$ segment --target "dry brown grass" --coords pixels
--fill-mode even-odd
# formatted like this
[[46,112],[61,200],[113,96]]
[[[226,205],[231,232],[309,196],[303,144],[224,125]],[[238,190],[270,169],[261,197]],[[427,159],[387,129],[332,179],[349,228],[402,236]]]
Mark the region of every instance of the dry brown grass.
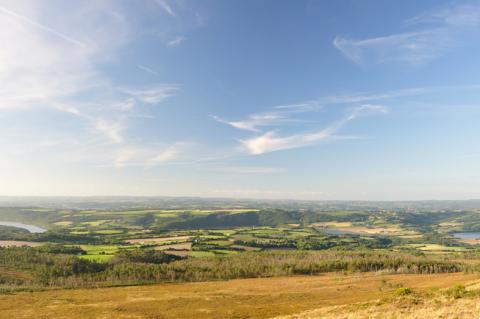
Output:
[[27,280],[32,279],[32,275],[30,273],[23,271],[11,269],[0,266],[0,277],[4,276],[7,277],[20,279]]
[[173,236],[171,237],[147,238],[129,239],[124,242],[126,242],[132,244],[153,244],[157,243],[159,244],[167,242],[176,241],[184,241],[188,240],[192,237],[190,236]]
[[310,225],[316,227],[328,227],[333,228],[338,231],[359,234],[375,235],[382,234],[396,236],[404,236],[408,238],[407,236],[412,236],[411,238],[418,238],[413,236],[417,236],[422,237],[417,232],[410,230],[406,230],[400,227],[395,225],[389,226],[354,226],[352,222],[318,222]]
[[462,243],[465,243],[471,245],[475,245],[480,244],[480,239],[459,239],[458,241]]
[[163,318],[167,319],[176,318],[216,319],[231,318],[269,318],[282,315],[289,315],[316,309],[376,300],[388,294],[399,285],[411,287],[417,291],[424,291],[429,289],[450,287],[457,283],[465,283],[477,279],[479,275],[457,273],[432,275],[395,275],[361,274],[348,275],[330,274],[319,276],[304,276],[237,280],[199,283],[171,284],[114,288],[67,290],[61,290],[0,296],[0,318],[67,318],[72,319],[83,318],[87,319],[94,318]]
[[436,319],[440,318],[463,319],[478,319],[480,312],[480,298],[470,299],[458,299],[454,300],[446,298],[438,298],[431,300],[424,300],[417,303],[410,301],[400,301],[378,305],[357,305],[358,310],[353,310],[352,307],[329,307],[290,316],[285,316],[274,318],[277,319],[371,319],[375,318],[382,319]]
[[341,227],[337,228],[337,230],[361,234],[381,234],[396,235],[400,234],[411,233],[400,228],[394,227],[370,227],[358,226],[354,226],[352,227],[346,227],[348,228]]
[[44,243],[34,242],[23,241],[5,240],[0,240],[0,247],[22,247],[26,246],[31,247],[37,247],[43,245],[44,245]]
[[397,237],[407,239],[414,239],[421,238],[424,236],[420,234],[418,235],[397,235]]
[[165,250],[164,252],[168,254],[177,256],[182,257],[186,257],[191,256],[191,251],[185,250]]
[[316,227],[350,227],[353,225],[352,222],[316,222],[309,225]]
[[72,225],[73,222],[71,221],[58,221],[60,222],[55,222],[54,225],[61,226],[68,226]]

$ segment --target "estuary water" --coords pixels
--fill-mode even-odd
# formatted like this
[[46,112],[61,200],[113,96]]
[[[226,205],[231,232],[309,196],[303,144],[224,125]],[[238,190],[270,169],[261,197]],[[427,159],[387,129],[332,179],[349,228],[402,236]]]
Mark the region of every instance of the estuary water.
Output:
[[0,221],[0,226],[7,226],[19,228],[27,230],[31,233],[41,233],[46,232],[46,229],[33,225],[26,224],[18,222],[4,221]]
[[455,233],[451,234],[456,238],[461,239],[480,239],[480,232],[463,232],[461,233]]

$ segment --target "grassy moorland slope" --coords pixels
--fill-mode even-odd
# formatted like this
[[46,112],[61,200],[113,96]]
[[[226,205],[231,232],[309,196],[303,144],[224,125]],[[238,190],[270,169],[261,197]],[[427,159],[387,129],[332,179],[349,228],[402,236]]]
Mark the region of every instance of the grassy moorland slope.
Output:
[[478,290],[479,284],[478,280],[466,285],[458,284],[450,288],[444,289],[417,290],[410,288],[398,288],[391,296],[386,295],[379,299],[374,301],[327,307],[324,307],[295,314],[276,317],[275,319],[364,319],[376,318],[397,319],[403,318],[414,319],[433,319],[442,318],[475,319],[479,318],[480,308],[480,290]]
[[427,275],[400,274],[394,275],[383,275],[376,273],[368,273],[345,275],[329,273],[318,276],[299,276],[268,278],[245,279],[225,281],[122,287],[92,289],[56,290],[0,296],[0,318],[67,318],[71,319],[110,318],[132,318],[143,319],[162,318],[166,319],[181,318],[213,319],[240,318],[269,318],[295,314],[320,308],[338,306],[363,302],[371,302],[394,294],[398,287],[409,287],[419,293],[426,293],[432,289],[441,289],[451,287],[458,283],[468,284],[478,278],[478,274],[451,273]]
[[373,305],[363,304],[354,306],[358,309],[352,310],[352,307],[344,306],[328,307],[295,315],[283,316],[274,319],[369,319],[373,318],[384,319],[400,319],[404,318],[413,319],[437,319],[441,318],[456,319],[477,319],[480,312],[480,298],[471,298],[469,299],[460,299],[456,300],[444,299],[426,300],[419,303],[400,301],[378,305]]

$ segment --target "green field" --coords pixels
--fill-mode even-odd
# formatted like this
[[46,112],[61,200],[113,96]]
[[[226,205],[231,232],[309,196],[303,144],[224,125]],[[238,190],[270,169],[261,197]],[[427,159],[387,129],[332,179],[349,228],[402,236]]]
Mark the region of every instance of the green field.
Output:
[[[158,207],[154,208],[90,209],[0,208],[0,219],[17,220],[47,227],[50,231],[46,234],[38,235],[19,234],[16,238],[4,238],[29,241],[52,242],[98,246],[107,245],[118,247],[125,245],[125,241],[146,238],[165,238],[177,236],[189,236],[190,247],[175,254],[187,256],[200,256],[201,252],[222,255],[254,250],[277,249],[310,249],[355,248],[416,250],[420,253],[463,252],[475,250],[474,243],[461,242],[451,237],[450,232],[473,231],[480,228],[480,218],[476,211],[463,210],[441,211],[364,210],[364,208],[338,209],[315,207],[305,209],[289,210],[277,208],[229,207],[187,208],[183,209]],[[99,248],[99,254],[92,249],[87,249],[87,254],[81,258],[106,261],[113,255],[116,250]],[[148,243],[144,245],[154,249],[158,244]],[[176,244],[175,240],[160,243],[164,244]]]

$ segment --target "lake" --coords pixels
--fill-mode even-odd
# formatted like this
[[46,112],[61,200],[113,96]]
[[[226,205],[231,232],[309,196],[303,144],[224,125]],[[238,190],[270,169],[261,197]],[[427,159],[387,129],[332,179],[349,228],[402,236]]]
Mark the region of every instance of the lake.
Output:
[[31,233],[41,233],[46,232],[46,229],[33,225],[25,224],[17,222],[4,221],[0,221],[0,226],[7,226],[19,228],[27,230]]
[[480,232],[465,232],[461,233],[455,233],[451,234],[456,238],[461,239],[471,239],[480,239]]

